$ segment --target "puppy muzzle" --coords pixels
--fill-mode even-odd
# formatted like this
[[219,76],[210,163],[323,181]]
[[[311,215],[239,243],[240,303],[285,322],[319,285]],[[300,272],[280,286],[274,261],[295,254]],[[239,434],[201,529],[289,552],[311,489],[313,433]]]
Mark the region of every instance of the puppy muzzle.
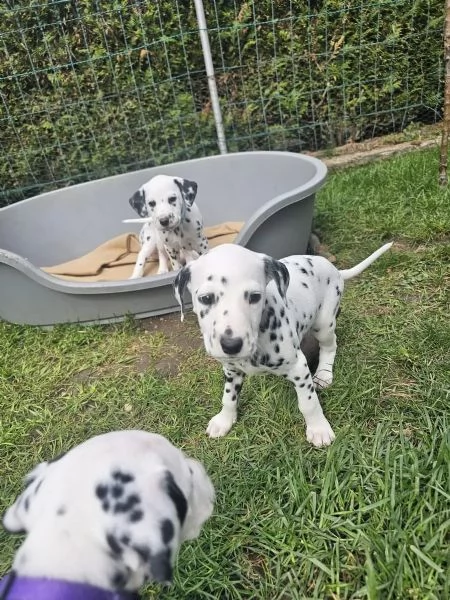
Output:
[[172,216],[162,216],[155,219],[155,223],[158,229],[162,231],[171,231],[180,225],[180,219],[176,217]]
[[243,345],[243,339],[240,337],[232,337],[223,335],[220,339],[220,345],[223,351],[227,355],[231,355],[231,356],[239,354],[242,349]]
[[247,336],[243,337],[235,335],[228,335],[224,334],[212,343],[207,343],[205,338],[205,347],[209,355],[216,359],[221,360],[225,359],[230,360],[246,360],[252,356],[256,347],[256,341],[252,342]]

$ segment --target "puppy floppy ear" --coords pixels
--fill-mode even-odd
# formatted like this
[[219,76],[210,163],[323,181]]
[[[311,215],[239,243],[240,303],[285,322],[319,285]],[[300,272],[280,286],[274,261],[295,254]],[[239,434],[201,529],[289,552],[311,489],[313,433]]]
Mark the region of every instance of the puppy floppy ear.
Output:
[[26,476],[24,481],[25,489],[17,498],[13,504],[7,509],[3,515],[2,520],[3,525],[6,531],[10,533],[22,534],[29,531],[33,523],[35,515],[33,513],[33,504],[39,489],[45,477],[46,473],[50,463],[44,462],[38,465]]
[[192,206],[193,203],[197,194],[197,190],[198,186],[196,182],[186,179],[175,177],[174,181],[179,188],[183,198],[188,206]]
[[[139,520],[133,528],[131,524],[125,536],[112,531],[107,532],[104,539],[104,550],[113,556],[127,568],[128,575],[133,574],[135,582],[142,578],[142,585],[147,580],[170,584],[173,578],[173,566],[179,550],[181,534],[188,510],[188,502],[185,495],[177,483],[172,472],[165,467],[161,467],[158,476],[159,480],[157,486],[153,477],[149,480],[141,481],[148,489],[148,497],[144,499],[143,509]],[[150,472],[155,471],[150,464]]]
[[185,320],[184,319],[184,311],[185,307],[184,300],[184,293],[187,286],[189,291],[189,285],[191,278],[191,271],[190,266],[184,266],[178,273],[174,281],[173,288],[175,297],[181,308],[181,321]]
[[266,285],[272,280],[274,280],[276,284],[279,294],[284,299],[289,285],[290,279],[289,272],[286,266],[282,262],[267,256],[263,259],[264,263],[264,268],[266,279]]
[[191,477],[191,489],[188,501],[188,509],[186,519],[181,531],[181,541],[192,540],[196,538],[200,535],[202,526],[211,516],[214,508],[215,498],[215,492],[214,487],[203,465],[198,461],[187,457],[188,465]]
[[[158,552],[150,555],[150,565],[151,575],[153,579],[161,583],[171,583],[173,576],[173,562],[178,551],[177,544],[172,549],[169,545],[174,538],[175,531],[178,529],[170,518],[163,521],[161,528],[162,542],[165,547]],[[163,489],[172,505],[180,531],[182,530],[188,510],[188,502],[183,492],[177,484],[171,471],[166,470],[162,481]]]
[[149,216],[147,207],[145,201],[145,192],[142,190],[137,190],[129,200],[130,205],[137,213],[141,217],[147,217]]

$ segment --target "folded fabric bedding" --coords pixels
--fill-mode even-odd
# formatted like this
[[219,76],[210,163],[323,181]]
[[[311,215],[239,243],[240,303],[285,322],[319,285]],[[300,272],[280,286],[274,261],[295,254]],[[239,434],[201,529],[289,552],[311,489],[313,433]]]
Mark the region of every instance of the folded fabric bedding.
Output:
[[[87,282],[116,281],[129,279],[132,273],[140,247],[138,236],[133,233],[125,233],[105,242],[90,252],[83,256],[55,266],[45,267],[41,269],[47,273],[62,279],[74,281]],[[226,243],[233,243],[236,237],[244,224],[243,222],[226,222],[221,224],[204,228],[208,239],[210,248]],[[158,259],[156,253],[154,257],[147,261],[145,269],[144,276],[156,275],[158,270]]]

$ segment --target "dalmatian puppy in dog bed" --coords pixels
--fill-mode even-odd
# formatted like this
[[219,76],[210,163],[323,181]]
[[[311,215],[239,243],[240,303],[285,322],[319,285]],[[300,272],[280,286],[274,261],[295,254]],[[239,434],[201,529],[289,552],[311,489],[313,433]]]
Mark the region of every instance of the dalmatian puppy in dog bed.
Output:
[[194,202],[197,192],[197,183],[183,178],[164,175],[157,175],[151,179],[137,190],[128,202],[141,218],[124,220],[124,222],[139,222],[144,224],[139,236],[141,247],[133,272],[130,279],[141,278],[143,274],[146,260],[157,250],[159,262],[158,274],[168,273],[170,264],[173,271],[178,270],[184,265],[197,258],[208,250],[208,241],[203,230],[203,221],[199,208]]
[[215,495],[213,485],[201,464],[185,455],[162,436],[137,430],[109,432],[95,437],[72,449],[58,459],[40,464],[30,472],[25,481],[26,488],[4,514],[3,525],[10,533],[24,533],[26,537],[16,554],[12,570],[0,583],[0,599],[8,600],[139,600],[138,590],[146,581],[171,582],[173,565],[182,542],[199,536],[202,525],[212,514]]
[[[345,281],[358,275],[392,246],[389,242],[352,269],[339,270],[325,257],[300,255],[277,260],[234,244],[222,244],[179,271],[174,283],[175,296],[180,304],[183,318],[183,292],[186,287],[191,292],[194,311],[197,315],[207,353],[222,363],[225,377],[221,412],[211,419],[206,432],[212,437],[220,437],[227,434],[237,419],[237,404],[245,374],[271,372],[287,379],[295,385],[299,408],[306,422],[307,440],[317,447],[330,445],[336,436],[322,410],[316,391],[332,384],[334,359],[337,350],[335,328]],[[308,333],[317,339],[319,347],[318,365],[313,377],[301,346]]]

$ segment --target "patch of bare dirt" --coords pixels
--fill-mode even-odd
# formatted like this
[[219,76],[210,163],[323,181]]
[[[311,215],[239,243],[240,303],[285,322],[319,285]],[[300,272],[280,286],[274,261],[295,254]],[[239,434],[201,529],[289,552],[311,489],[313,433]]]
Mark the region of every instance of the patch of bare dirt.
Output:
[[187,355],[198,350],[203,347],[203,343],[196,319],[192,313],[185,316],[185,320],[181,322],[179,311],[178,313],[144,319],[140,321],[141,328],[151,334],[162,334],[164,342],[158,352],[160,357],[155,363],[147,352],[141,352],[137,361],[136,367],[139,372],[145,372],[152,362],[152,368],[160,375],[164,377],[173,377],[178,374],[180,366]]
[[329,247],[321,242],[322,233],[316,229],[311,233],[309,240],[309,245],[312,252],[314,254],[325,257],[327,259],[334,264],[336,262],[336,258],[330,251]]
[[444,234],[435,238],[428,243],[412,243],[405,240],[399,239],[395,240],[394,248],[399,251],[409,252],[413,252],[417,254],[429,251],[430,249],[442,247],[447,248],[450,242],[450,237],[448,234]]
[[366,314],[372,316],[382,316],[389,315],[391,314],[393,310],[391,306],[369,306],[364,309]]
[[258,554],[252,550],[248,548],[244,548],[243,551],[245,555],[251,570],[256,574],[260,576],[263,576],[267,569],[267,560],[265,556]]
[[412,380],[404,379],[402,380],[392,381],[389,386],[385,387],[383,391],[383,397],[388,399],[393,398],[404,400],[409,400],[413,398],[416,386],[416,382]]
[[438,123],[437,125],[415,126],[400,133],[384,136],[361,142],[350,141],[345,145],[329,150],[306,153],[321,159],[330,169],[365,164],[377,159],[389,158],[395,155],[402,154],[415,150],[435,147],[440,143],[441,127]]
[[72,380],[76,383],[85,383],[91,380],[93,376],[94,372],[93,369],[87,368],[86,368],[73,375]]

